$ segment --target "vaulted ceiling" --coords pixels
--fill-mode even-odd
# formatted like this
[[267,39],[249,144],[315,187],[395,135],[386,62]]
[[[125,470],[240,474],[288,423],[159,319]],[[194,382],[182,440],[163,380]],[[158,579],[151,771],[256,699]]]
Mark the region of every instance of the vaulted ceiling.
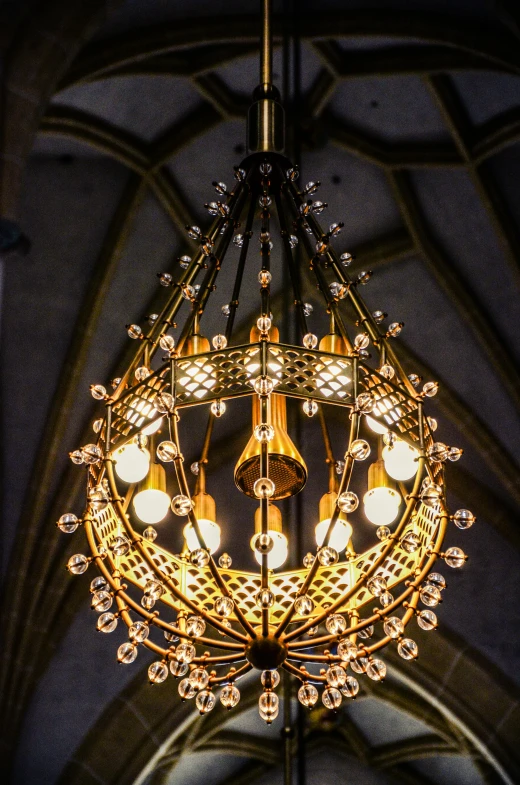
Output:
[[[2,131],[0,135],[0,250],[2,261],[2,515],[3,632],[0,697],[3,765],[17,785],[164,784],[282,783],[281,719],[268,729],[257,719],[255,676],[245,680],[241,705],[228,715],[220,707],[201,721],[189,704],[181,704],[173,681],[152,689],[146,679],[146,653],[130,666],[117,666],[114,653],[122,637],[97,635],[89,606],[88,575],[74,579],[63,569],[69,555],[84,547],[57,532],[55,520],[69,508],[80,515],[84,476],[68,460],[68,451],[90,440],[94,409],[88,385],[117,377],[131,350],[124,326],[158,310],[162,295],[155,273],[176,269],[177,258],[189,249],[184,225],[207,222],[202,205],[211,198],[211,180],[229,180],[244,154],[244,117],[257,77],[257,3],[165,0],[30,0],[0,4],[2,67]],[[432,408],[445,442],[465,448],[464,458],[447,472],[452,505],[470,507],[479,519],[461,543],[470,558],[464,570],[450,574],[438,633],[417,633],[422,657],[411,666],[389,653],[389,677],[383,686],[365,682],[359,699],[333,716],[322,708],[304,717],[292,701],[293,749],[299,785],[347,780],[362,783],[514,783],[520,781],[519,630],[520,550],[520,340],[520,28],[516,4],[489,0],[300,3],[297,22],[286,15],[293,3],[276,6],[276,82],[283,88],[283,34],[301,37],[301,96],[288,107],[304,180],[320,179],[331,220],[343,220],[342,248],[355,254],[355,270],[372,269],[375,275],[363,293],[371,308],[381,307],[406,324],[396,347],[406,368],[442,384]],[[220,458],[213,479],[225,549],[233,549],[232,517],[240,507],[223,482],[223,468],[244,446],[246,426],[230,421],[217,434]],[[208,337],[219,331],[233,271],[223,271],[216,296],[217,308],[203,326]],[[255,312],[254,296],[245,294],[238,313],[238,334],[246,336]],[[310,532],[317,511],[305,508],[302,519]],[[283,290],[277,288],[273,309],[284,310]],[[304,448],[312,449],[312,432],[303,433]],[[318,294],[308,287],[305,297],[316,304]]]

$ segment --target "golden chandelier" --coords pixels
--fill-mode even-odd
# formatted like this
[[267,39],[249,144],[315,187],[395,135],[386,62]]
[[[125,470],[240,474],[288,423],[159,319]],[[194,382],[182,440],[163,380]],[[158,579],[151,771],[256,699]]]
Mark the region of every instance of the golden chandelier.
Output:
[[[158,655],[147,671],[151,682],[162,683],[170,675],[180,679],[178,690],[182,700],[194,698],[201,714],[215,707],[217,687],[222,705],[230,709],[241,700],[237,682],[253,667],[261,672],[260,716],[269,723],[278,715],[279,668],[300,679],[298,699],[312,708],[319,699],[331,710],[359,692],[359,674],[380,682],[387,672],[378,652],[392,644],[404,660],[415,660],[419,650],[407,627],[413,621],[424,630],[433,630],[445,580],[433,567],[440,557],[451,567],[462,567],[466,558],[460,547],[441,548],[450,518],[459,529],[469,528],[476,519],[468,509],[448,514],[443,470],[446,460],[457,460],[463,451],[434,440],[436,422],[424,413],[424,400],[436,394],[438,385],[404,373],[391,343],[403,329],[398,321],[382,326],[387,314],[369,311],[358,291],[372,274],[349,275],[350,253],[338,254],[333,245],[344,224],[333,222],[325,232],[317,219],[327,205],[315,198],[319,182],[297,187],[298,172],[284,156],[283,109],[272,81],[271,0],[264,0],[261,77],[248,117],[248,156],[235,171],[234,189],[216,181],[217,200],[205,205],[215,221],[205,235],[197,226],[186,227],[197,251],[179,259],[177,276],[165,273],[158,277],[170,296],[146,329],[135,323],[126,328],[138,346],[124,375],[114,381],[112,394],[99,384],[91,386],[92,397],[105,403],[105,415],[93,423],[97,441],[71,453],[72,461],[87,467],[87,507],[82,519],[68,512],[57,523],[66,534],[84,524],[91,555],[74,554],[66,565],[72,574],[82,574],[93,561],[101,573],[91,581],[92,608],[99,612],[97,630],[111,633],[121,619],[130,638],[117,649],[121,663],[133,663],[142,645]],[[249,538],[259,569],[256,573],[234,568],[229,554],[216,555],[221,541],[215,503],[205,486],[213,423],[233,409],[235,397],[252,397],[253,431],[234,468],[236,489],[258,502],[254,521],[236,520],[236,537]],[[290,548],[276,501],[299,494],[307,480],[307,465],[287,430],[286,399],[300,401],[301,417],[320,417],[330,484],[320,500],[315,553],[307,553],[300,569],[283,570]],[[301,344],[282,344],[271,310],[270,291],[272,278],[271,257],[279,254],[291,285]],[[230,303],[222,308],[228,328],[209,342],[201,333],[204,314],[231,242],[239,249]],[[233,344],[233,329],[245,267],[250,256],[259,261],[259,310],[247,344]],[[210,411],[196,466],[196,487],[190,492],[179,436],[179,423],[188,407]],[[299,278],[305,264],[323,298],[331,329],[321,340],[307,328],[313,307],[302,300]],[[335,405],[344,416],[345,459],[334,461],[324,412]],[[162,546],[155,525],[176,526],[179,519],[184,522],[182,552],[174,554]],[[373,545],[360,554],[354,548],[356,531],[368,525],[377,524]],[[360,510],[356,484],[364,489],[362,470],[372,450],[378,455],[368,468],[368,487]],[[177,338],[172,335],[180,309],[186,316]],[[161,525],[171,509],[174,518]]]

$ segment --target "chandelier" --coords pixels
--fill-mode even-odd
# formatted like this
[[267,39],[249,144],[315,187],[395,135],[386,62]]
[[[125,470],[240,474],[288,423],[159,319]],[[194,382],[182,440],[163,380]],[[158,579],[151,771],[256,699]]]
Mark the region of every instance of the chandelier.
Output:
[[[323,229],[317,218],[328,206],[317,198],[318,181],[298,187],[298,171],[284,155],[284,112],[272,79],[271,2],[263,0],[261,79],[248,114],[248,155],[235,172],[234,188],[214,182],[218,198],[205,206],[215,220],[206,234],[197,226],[186,227],[196,252],[178,259],[177,274],[159,274],[160,284],[168,290],[161,313],[150,316],[146,327],[131,323],[126,330],[137,346],[123,376],[113,381],[110,394],[100,383],[91,386],[92,397],[104,403],[104,414],[92,424],[97,440],[71,453],[71,460],[87,468],[87,506],[82,518],[66,512],[57,526],[70,535],[83,523],[91,555],[74,554],[66,564],[71,574],[83,574],[92,561],[100,572],[89,584],[99,632],[110,633],[121,623],[128,627],[128,639],[116,650],[119,663],[133,663],[141,645],[155,653],[147,675],[156,684],[175,676],[182,700],[194,698],[201,715],[213,709],[218,699],[228,709],[240,702],[239,680],[252,669],[260,671],[259,715],[270,724],[278,715],[280,669],[299,679],[298,699],[307,708],[321,701],[330,710],[359,693],[359,676],[382,682],[387,670],[379,652],[391,645],[405,661],[419,656],[410,626],[432,631],[438,625],[435,610],[446,584],[434,565],[440,557],[449,567],[460,568],[467,558],[459,546],[441,550],[450,519],[459,529],[468,529],[476,519],[468,509],[447,512],[444,463],[458,460],[463,451],[434,439],[437,422],[424,411],[424,403],[437,392],[438,384],[404,372],[392,344],[404,326],[368,309],[359,292],[372,273],[348,274],[352,255],[334,250],[342,222]],[[255,572],[236,568],[230,554],[219,553],[220,535],[215,502],[210,493],[211,436],[215,420],[231,415],[239,397],[251,398],[253,426],[234,468],[235,491],[257,501],[250,521],[241,513],[233,523],[233,538],[249,542],[259,568]],[[283,569],[295,546],[287,540],[279,502],[303,491],[309,473],[304,458],[287,431],[287,401],[305,418],[319,418],[329,479],[320,500],[304,500],[317,511],[316,546],[296,569]],[[229,302],[221,309],[227,318],[226,331],[209,340],[203,335],[204,317],[226,256],[233,244],[238,260]],[[246,265],[258,272],[259,300],[248,343],[234,343],[233,329]],[[294,345],[281,342],[270,294],[273,276],[289,280],[299,336]],[[300,277],[304,270],[319,291],[331,327],[321,341],[308,326],[313,306],[303,301]],[[195,406],[199,421],[207,422],[205,433],[189,427],[190,451],[197,450],[195,488],[190,490],[180,438],[180,423]],[[333,406],[341,413],[345,458],[335,462],[326,420]],[[161,534],[168,528],[179,532],[179,553],[163,546]],[[370,547],[359,553],[355,549],[357,534],[365,541],[373,531]],[[184,321],[174,338],[179,313]]]

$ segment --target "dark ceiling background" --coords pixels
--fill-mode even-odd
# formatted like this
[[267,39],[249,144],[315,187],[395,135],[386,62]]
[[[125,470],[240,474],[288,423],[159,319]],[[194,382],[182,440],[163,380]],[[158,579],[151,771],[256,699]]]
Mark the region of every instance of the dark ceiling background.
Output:
[[[240,709],[229,715],[217,710],[201,721],[178,698],[173,681],[153,690],[146,682],[144,653],[132,667],[117,666],[114,653],[121,638],[96,635],[88,595],[89,575],[73,580],[63,568],[69,554],[84,547],[58,534],[54,522],[63,511],[81,512],[82,476],[68,461],[68,451],[87,441],[95,411],[88,385],[114,378],[131,349],[124,327],[155,310],[162,294],[154,273],[175,267],[175,259],[190,248],[183,225],[207,221],[202,205],[210,199],[212,179],[228,181],[244,153],[244,112],[257,79],[257,3],[27,0],[0,4],[2,67],[0,214],[31,240],[29,254],[21,240],[2,254],[2,515],[3,632],[0,699],[4,764],[14,785],[162,783],[172,785],[282,782],[280,724],[268,729],[257,718],[254,678],[245,685]],[[520,44],[517,4],[502,2],[388,2],[308,2],[298,8],[302,60],[301,97],[295,115],[302,145],[302,180],[320,179],[329,219],[345,221],[340,248],[356,253],[355,270],[374,269],[374,277],[363,293],[372,308],[380,307],[407,326],[397,346],[406,368],[442,382],[432,408],[444,441],[464,447],[464,460],[448,468],[452,507],[468,506],[479,519],[460,543],[471,557],[465,570],[450,575],[438,634],[417,634],[422,656],[412,668],[389,658],[389,679],[334,716],[317,709],[305,722],[307,785],[346,780],[358,783],[519,783],[519,578],[520,308]],[[216,435],[223,457],[210,476],[228,551],[239,502],[226,491],[225,469],[244,444],[248,415],[223,423]],[[220,306],[229,300],[232,270],[221,272],[214,315],[205,316],[204,331],[209,337],[223,328]],[[284,7],[276,5],[276,82],[283,87],[282,37]],[[252,293],[241,302],[238,328],[245,336],[257,305]],[[315,434],[307,428],[302,434],[303,450],[311,451]],[[310,531],[317,510],[304,506],[304,525]],[[317,306],[317,293],[308,288],[306,298]],[[281,319],[282,294],[278,282],[277,313]]]

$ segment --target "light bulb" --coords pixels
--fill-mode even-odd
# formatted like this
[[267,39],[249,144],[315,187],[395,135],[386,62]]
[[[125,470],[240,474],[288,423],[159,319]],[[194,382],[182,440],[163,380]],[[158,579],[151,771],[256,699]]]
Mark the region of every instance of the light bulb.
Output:
[[136,483],[143,479],[148,473],[150,466],[150,454],[148,450],[144,448],[140,448],[136,443],[130,443],[125,445],[114,453],[115,469],[116,473],[121,480],[128,483]]
[[[207,548],[211,554],[215,553],[218,549],[220,545],[220,536],[221,532],[220,527],[217,523],[208,519],[200,518],[198,523],[201,534]],[[202,546],[191,523],[188,523],[184,528],[183,533],[188,547],[190,551],[194,551],[198,549]]]
[[419,456],[419,452],[402,440],[397,440],[393,446],[385,446],[382,452],[385,468],[389,476],[396,480],[401,481],[407,480],[415,476],[418,468],[417,459]]
[[161,427],[163,423],[163,419],[164,418],[160,417],[147,425],[142,429],[142,434],[149,436],[157,432]]
[[392,523],[398,515],[400,500],[400,496],[398,492],[388,487],[375,487],[368,491],[364,496],[364,511],[366,516],[370,522],[378,526],[384,526]]
[[133,497],[133,504],[137,515],[142,522],[149,524],[154,524],[163,520],[167,513],[170,505],[170,498],[167,493],[161,490],[151,488],[140,491]]
[[[338,552],[344,550],[347,546],[352,534],[352,526],[346,520],[338,519],[335,524],[330,537],[328,545]],[[316,526],[315,530],[316,542],[320,548],[323,544],[330,522],[331,518],[327,518],[320,521]]]
[[370,416],[366,416],[366,422],[370,429],[374,432],[378,434],[383,435],[388,432],[387,426],[382,422]]
[[[273,543],[273,547],[267,555],[268,567],[270,569],[276,569],[284,564],[288,556],[288,544],[287,537],[281,532],[269,529],[268,534],[272,539]],[[255,550],[255,558],[258,564],[262,565],[262,554]],[[254,550],[253,542],[256,538],[256,534],[252,539],[251,546]]]

